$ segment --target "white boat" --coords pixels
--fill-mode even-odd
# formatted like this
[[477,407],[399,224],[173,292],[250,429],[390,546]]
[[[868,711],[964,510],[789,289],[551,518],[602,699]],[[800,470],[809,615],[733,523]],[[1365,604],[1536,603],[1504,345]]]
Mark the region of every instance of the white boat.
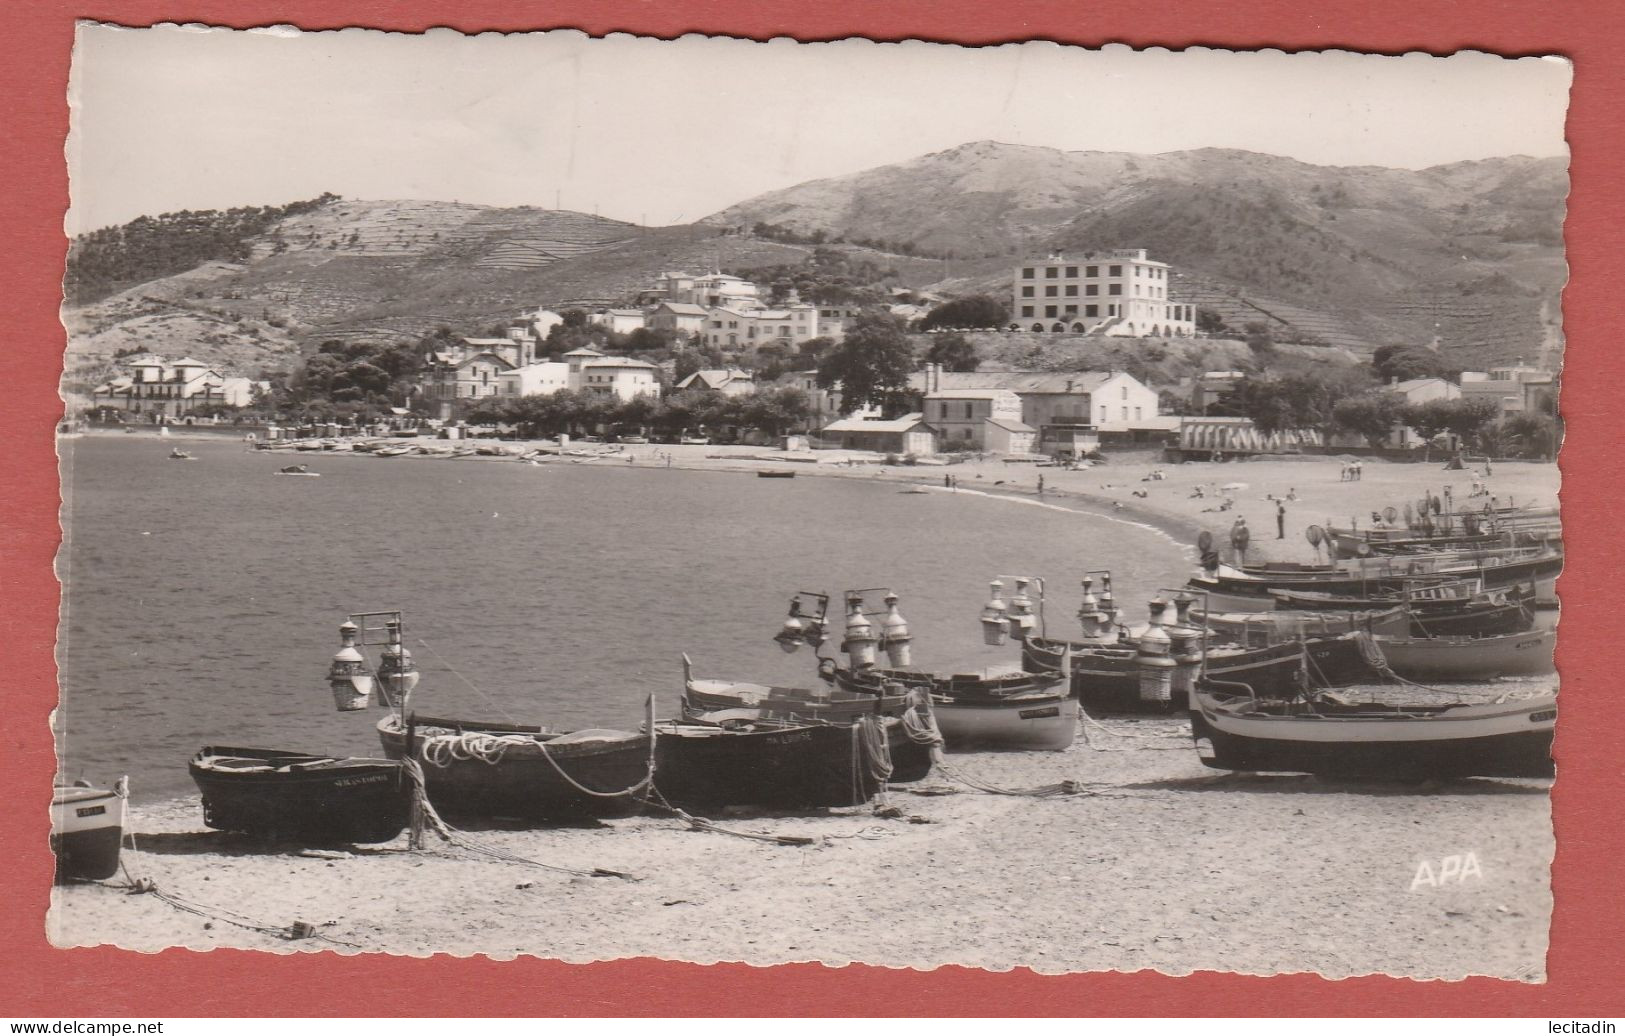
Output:
[[1079,718],[1080,702],[1072,696],[1045,690],[1014,694],[999,700],[970,702],[933,695],[932,710],[945,743],[955,748],[990,748],[1063,751],[1073,744]]
[[127,800],[127,778],[121,778],[111,790],[94,788],[82,783],[54,788],[51,806],[52,828],[50,838],[51,848],[56,857],[56,876],[58,881],[72,878],[98,880],[112,877],[118,870]]
[[1447,679],[1470,680],[1512,675],[1541,675],[1555,672],[1556,631],[1551,628],[1520,633],[1485,636],[1398,637],[1378,636],[1373,638],[1393,672],[1408,679]]

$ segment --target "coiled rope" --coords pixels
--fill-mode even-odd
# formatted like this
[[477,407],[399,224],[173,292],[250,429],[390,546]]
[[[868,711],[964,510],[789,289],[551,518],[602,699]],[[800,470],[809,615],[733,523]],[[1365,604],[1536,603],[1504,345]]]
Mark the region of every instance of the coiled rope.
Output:
[[440,769],[448,768],[454,761],[477,761],[494,766],[511,750],[533,748],[570,787],[585,795],[601,798],[615,798],[638,794],[653,782],[655,769],[655,733],[648,734],[650,748],[646,772],[640,780],[624,789],[613,791],[600,791],[586,787],[572,777],[552,755],[545,743],[532,737],[513,735],[496,736],[477,732],[466,732],[460,735],[425,735],[419,745],[418,754],[422,760]]

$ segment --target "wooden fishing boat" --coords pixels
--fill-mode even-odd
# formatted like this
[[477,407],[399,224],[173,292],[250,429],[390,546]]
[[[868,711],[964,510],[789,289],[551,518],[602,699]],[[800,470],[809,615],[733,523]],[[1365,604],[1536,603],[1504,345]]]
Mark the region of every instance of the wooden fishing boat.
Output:
[[1386,636],[1372,638],[1394,674],[1408,679],[1479,680],[1512,675],[1544,675],[1555,671],[1556,630],[1546,629],[1490,636],[1392,637]]
[[1537,603],[1555,603],[1555,581],[1563,566],[1563,552],[1557,548],[1498,552],[1367,558],[1321,566],[1278,563],[1240,568],[1222,564],[1191,577],[1189,587],[1216,595],[1213,603],[1222,608],[1232,608],[1231,602],[1266,601],[1277,591],[1314,592],[1363,597],[1401,594],[1407,590],[1451,580],[1476,580],[1485,590],[1534,583]]
[[779,479],[793,478],[796,476],[796,472],[792,470],[760,470],[755,473],[758,478],[781,478]]
[[1232,771],[1299,772],[1347,777],[1438,779],[1469,777],[1551,777],[1554,772],[1551,750],[1557,712],[1555,693],[1525,700],[1478,704],[1420,705],[1354,704],[1323,698],[1304,701],[1267,701],[1248,696],[1226,696],[1217,688],[1200,686],[1193,692],[1190,714],[1193,737],[1205,766]]
[[127,800],[127,782],[121,778],[112,789],[98,789],[83,783],[54,786],[50,810],[52,823],[50,846],[56,860],[55,874],[57,883],[73,879],[99,880],[111,877],[118,872]]
[[409,820],[412,795],[411,781],[398,762],[383,759],[340,758],[271,749],[209,746],[196,753],[188,768],[202,796],[205,825],[212,828],[307,844],[369,843],[388,841],[400,834]]
[[930,698],[889,687],[882,695],[860,690],[785,688],[742,682],[695,678],[690,658],[684,654],[683,720],[692,723],[740,727],[741,721],[758,730],[773,726],[852,726],[871,716],[883,719],[893,770],[890,783],[902,783],[922,779],[930,771],[932,739],[921,733],[931,727]]
[[1411,619],[1405,607],[1391,606],[1367,609],[1352,608],[1346,611],[1292,610],[1226,612],[1210,612],[1197,608],[1191,610],[1191,618],[1197,625],[1206,627],[1219,640],[1255,647],[1289,642],[1309,638],[1328,638],[1359,631],[1375,634],[1405,636],[1411,631]]
[[1401,606],[1409,616],[1409,633],[1414,636],[1479,635],[1521,632],[1533,627],[1534,616],[1530,606],[1536,594],[1533,585],[1485,591],[1474,581],[1452,580],[1439,584],[1408,588],[1400,593],[1367,597],[1358,597],[1309,591],[1275,591],[1271,594],[1280,608],[1295,610],[1336,610]]
[[840,689],[873,696],[895,686],[928,692],[931,710],[948,749],[976,748],[1061,751],[1071,746],[1076,734],[1079,706],[1064,675],[1055,671],[992,671],[938,675],[913,669],[871,667],[858,670],[825,666],[820,671]]
[[429,800],[436,810],[451,816],[495,817],[542,821],[561,821],[629,815],[639,809],[650,777],[651,743],[649,734],[605,729],[588,729],[563,733],[536,726],[391,713],[376,725],[385,755],[392,759],[412,758],[420,764]]
[[[1205,671],[1210,678],[1244,684],[1262,697],[1289,697],[1298,694],[1307,681],[1317,686],[1339,686],[1377,679],[1378,675],[1361,651],[1358,632],[1323,638],[1294,639],[1256,646],[1210,643],[1205,649]],[[1145,700],[1141,695],[1140,654],[1136,647],[1098,647],[1085,643],[1033,637],[1023,643],[1022,666],[1030,672],[1058,671],[1070,652],[1071,691],[1087,710],[1102,712],[1168,712],[1187,708],[1189,695],[1175,688],[1166,699]]]
[[656,787],[667,802],[684,809],[738,806],[796,809],[862,805],[890,782],[921,778],[930,767],[901,769],[892,748],[909,739],[901,720],[869,715],[849,724],[792,723],[754,715],[736,716],[718,715],[706,723],[664,721],[656,724]]

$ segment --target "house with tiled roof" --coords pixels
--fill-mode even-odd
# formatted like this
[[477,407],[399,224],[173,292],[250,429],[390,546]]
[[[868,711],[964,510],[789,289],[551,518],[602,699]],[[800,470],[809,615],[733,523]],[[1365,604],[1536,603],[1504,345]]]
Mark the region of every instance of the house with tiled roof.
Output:
[[753,375],[749,372],[735,368],[700,370],[686,377],[677,383],[676,388],[680,390],[697,389],[719,392],[727,396],[737,396],[755,392],[756,385]]
[[[1040,449],[1045,453],[1067,448],[1077,440],[1075,429],[1121,434],[1164,432],[1170,423],[1160,416],[1157,393],[1124,371],[1061,372],[1001,371],[947,372],[938,365],[931,365],[911,376],[910,387],[929,398],[935,393],[960,390],[1013,392],[1020,400],[1020,422],[1038,431]],[[937,420],[928,407],[927,420]]]
[[172,362],[157,354],[143,353],[121,359],[117,365],[128,371],[91,390],[92,406],[134,414],[160,421],[183,419],[208,407],[242,407],[252,403],[255,383],[244,377],[228,377],[220,370],[189,356]]

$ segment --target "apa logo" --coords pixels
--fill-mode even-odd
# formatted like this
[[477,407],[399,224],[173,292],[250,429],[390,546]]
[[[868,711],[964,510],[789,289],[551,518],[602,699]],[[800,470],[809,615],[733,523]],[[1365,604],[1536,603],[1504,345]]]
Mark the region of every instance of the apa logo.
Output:
[[1465,884],[1469,878],[1483,879],[1483,873],[1475,853],[1470,851],[1464,854],[1443,857],[1436,871],[1429,860],[1425,859],[1420,862],[1410,885],[1410,892],[1422,887],[1442,887],[1452,883]]

